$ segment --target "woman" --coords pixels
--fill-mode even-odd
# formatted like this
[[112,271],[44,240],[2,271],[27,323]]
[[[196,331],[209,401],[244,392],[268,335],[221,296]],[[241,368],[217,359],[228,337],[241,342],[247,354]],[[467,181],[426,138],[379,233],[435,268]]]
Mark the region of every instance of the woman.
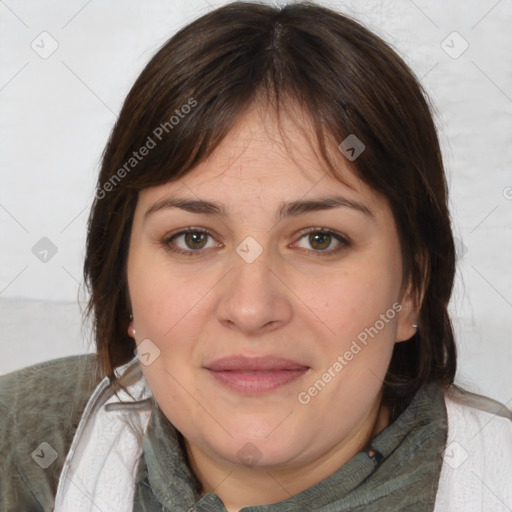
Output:
[[282,8],[235,2],[203,16],[172,37],[147,65],[128,95],[105,151],[89,225],[84,273],[91,293],[89,312],[93,314],[98,354],[51,361],[1,377],[2,439],[2,510],[111,511],[240,511],[399,511],[511,510],[512,426],[510,411],[500,404],[465,393],[452,386],[457,362],[448,306],[453,283],[455,262],[444,171],[434,123],[422,89],[407,66],[381,39],[345,16],[312,4],[295,4]]

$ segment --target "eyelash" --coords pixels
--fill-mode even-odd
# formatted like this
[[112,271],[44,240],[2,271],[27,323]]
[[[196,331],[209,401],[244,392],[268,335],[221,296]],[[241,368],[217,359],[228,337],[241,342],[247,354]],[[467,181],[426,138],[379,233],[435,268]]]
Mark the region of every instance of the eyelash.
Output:
[[[330,256],[336,254],[349,247],[351,243],[346,237],[334,231],[323,228],[308,228],[307,230],[303,231],[298,240],[300,240],[308,235],[317,234],[328,235],[339,242],[339,246],[337,248],[328,250],[305,250],[308,252],[317,254],[321,256]],[[165,237],[160,244],[170,252],[192,257],[200,255],[203,251],[202,249],[192,250],[185,250],[174,247],[172,247],[171,242],[181,236],[192,233],[196,233],[205,234],[213,238],[214,238],[213,234],[207,229],[203,228],[194,228],[190,227]]]

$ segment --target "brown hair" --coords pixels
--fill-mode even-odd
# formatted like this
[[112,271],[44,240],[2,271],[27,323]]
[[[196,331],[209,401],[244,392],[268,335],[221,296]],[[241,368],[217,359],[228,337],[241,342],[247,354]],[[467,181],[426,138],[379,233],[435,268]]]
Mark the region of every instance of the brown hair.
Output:
[[[296,3],[279,8],[257,3],[234,2],[206,14],[179,31],[154,56],[137,79],[125,101],[104,152],[96,196],[89,219],[84,275],[91,295],[86,314],[93,312],[98,357],[105,375],[113,376],[113,369],[134,357],[135,342],[127,335],[130,311],[126,274],[127,251],[138,190],[176,180],[210,156],[245,109],[263,94],[276,111],[292,101],[305,111],[314,126],[316,144],[333,175],[341,180],[327,150],[353,133],[365,144],[365,150],[350,166],[363,181],[388,200],[397,225],[403,257],[403,283],[410,284],[421,303],[418,332],[408,342],[396,343],[384,388],[384,399],[401,411],[421,385],[435,381],[447,386],[453,382],[456,366],[455,344],[447,307],[452,290],[455,268],[455,254],[447,202],[447,189],[439,143],[426,94],[404,61],[382,40],[353,19],[312,3]],[[143,146],[152,148],[141,157]]]

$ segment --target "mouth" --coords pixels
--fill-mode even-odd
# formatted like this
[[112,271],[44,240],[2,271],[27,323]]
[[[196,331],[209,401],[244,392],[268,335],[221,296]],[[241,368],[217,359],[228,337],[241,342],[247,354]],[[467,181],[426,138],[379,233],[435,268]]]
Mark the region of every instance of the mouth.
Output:
[[278,357],[269,356],[257,357],[231,356],[213,361],[203,367],[221,384],[238,392],[249,394],[259,394],[275,390],[300,378],[307,373],[310,367],[295,361]]

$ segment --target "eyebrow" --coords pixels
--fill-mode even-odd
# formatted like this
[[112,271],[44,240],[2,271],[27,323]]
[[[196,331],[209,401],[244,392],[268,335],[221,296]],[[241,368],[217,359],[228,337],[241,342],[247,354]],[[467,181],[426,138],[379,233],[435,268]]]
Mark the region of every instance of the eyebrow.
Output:
[[[309,200],[299,200],[288,202],[282,202],[276,213],[276,219],[281,220],[288,217],[296,217],[311,212],[331,209],[341,207],[349,208],[361,213],[374,220],[374,216],[370,209],[365,205],[359,202],[335,195],[325,197],[321,197]],[[227,209],[223,204],[204,200],[197,200],[186,198],[172,197],[174,198],[166,198],[156,202],[145,212],[144,218],[147,219],[147,217],[159,211],[172,208],[176,208],[193,213],[200,214],[214,215],[226,218],[229,216]]]

